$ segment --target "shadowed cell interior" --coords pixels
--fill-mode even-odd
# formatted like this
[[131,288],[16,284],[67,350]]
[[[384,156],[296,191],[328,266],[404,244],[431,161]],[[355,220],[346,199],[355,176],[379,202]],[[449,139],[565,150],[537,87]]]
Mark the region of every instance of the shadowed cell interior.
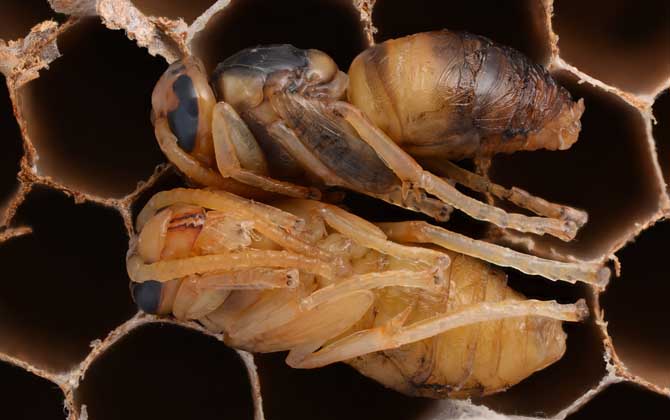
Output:
[[670,310],[667,303],[667,297],[670,292],[670,266],[668,266],[668,249],[670,249],[670,221],[663,221],[649,228],[617,254],[622,264],[622,276],[612,282],[601,298],[609,333],[612,338],[617,354],[630,371],[660,386],[670,388],[670,337],[667,332],[667,323],[670,316]]
[[554,3],[554,30],[559,37],[559,45],[561,57],[584,72],[602,81],[633,93],[646,94],[654,92],[670,75],[670,4],[665,0],[600,0],[584,2],[579,0],[561,0]]
[[22,108],[27,118],[28,132],[39,154],[38,170],[77,190],[106,197],[120,197],[132,191],[140,180],[148,178],[156,164],[164,160],[154,136],[150,117],[152,88],[167,65],[160,58],[152,57],[124,36],[123,32],[107,30],[97,19],[88,18],[80,22],[59,37],[58,44],[63,56],[51,64],[49,70],[42,72],[41,77],[21,89]]
[[0,78],[0,122],[0,143],[2,147],[2,153],[0,153],[0,221],[2,218],[3,212],[6,204],[17,187],[17,177],[20,167],[20,162],[22,154],[22,143],[20,129],[14,117],[8,90],[4,78]]
[[434,402],[428,399],[408,397],[394,391],[386,389],[381,385],[365,377],[349,366],[339,363],[316,369],[294,369],[285,364],[286,353],[255,354],[255,358],[263,392],[263,407],[267,419],[278,420],[305,420],[310,419],[330,420],[353,419],[369,419],[376,418],[390,420],[403,420],[411,418],[420,418],[422,412],[429,409]]
[[207,419],[238,420],[253,419],[254,410],[249,379],[244,364],[237,353],[212,337],[174,325],[157,323],[143,326],[128,333],[119,342],[98,357],[86,372],[85,377],[76,392],[75,399],[78,406],[85,404],[90,418],[98,420],[120,419],[129,420],[161,419],[166,420],[189,419]]
[[45,0],[3,0],[0,4],[0,15],[2,18],[2,25],[0,25],[0,39],[7,41],[25,37],[33,26],[41,22],[52,19],[61,22],[65,21],[66,16],[61,14],[56,13],[49,7],[49,3]]
[[658,395],[632,383],[616,383],[609,386],[598,394],[578,411],[566,418],[570,420],[588,420],[598,418],[627,419],[657,419],[664,418],[670,411],[670,399],[666,396]]
[[317,2],[309,0],[290,0],[278,2],[261,0],[232,0],[230,4],[210,21],[203,33],[197,35],[195,45],[196,52],[203,60],[207,69],[211,72],[218,62],[245,48],[265,44],[275,44],[288,43],[300,48],[314,48],[324,51],[334,59],[343,71],[347,70],[352,60],[366,45],[359,14],[353,6],[353,2],[346,0],[328,0]]
[[645,122],[639,111],[612,94],[602,92],[586,84],[580,84],[572,77],[562,72],[557,80],[572,93],[574,99],[584,98],[585,110],[581,119],[582,127],[579,140],[567,151],[547,151],[519,152],[509,155],[496,155],[490,175],[494,181],[506,186],[516,186],[548,200],[587,210],[590,220],[580,231],[574,241],[566,242],[548,237],[535,237],[536,242],[542,247],[550,247],[561,253],[573,254],[581,258],[597,258],[637,228],[637,224],[647,222],[657,211],[662,187],[654,169],[653,157],[646,136]]
[[128,280],[125,268],[125,256],[127,249],[127,239],[121,217],[115,211],[92,204],[75,204],[72,198],[56,191],[35,187],[18,210],[16,224],[32,226],[33,233],[10,240],[0,245],[0,264],[3,268],[4,280],[0,285],[0,351],[29,362],[48,371],[66,371],[81,361],[89,353],[91,341],[105,337],[111,330],[131,316],[136,311],[128,291]]
[[377,0],[372,15],[373,24],[379,29],[374,39],[379,42],[421,32],[444,29],[467,32],[488,37],[498,43],[513,47],[524,53],[534,61],[546,65],[550,57],[548,34],[544,25],[544,12],[540,3],[530,0],[524,0],[505,2],[490,0],[465,1],[419,0],[409,4],[392,0]]
[[670,185],[670,90],[666,90],[663,94],[656,99],[653,106],[653,112],[656,122],[653,126],[653,134],[656,144],[657,152],[660,165],[664,173],[666,184]]
[[[599,383],[605,374],[605,364],[603,358],[604,350],[600,333],[594,321],[590,290],[585,285],[562,282],[554,282],[538,276],[530,276],[511,269],[506,269],[508,277],[508,285],[517,291],[522,293],[529,299],[554,300],[564,304],[576,302],[579,298],[585,298],[591,312],[590,317],[581,323],[563,322],[563,329],[567,335],[566,352],[560,360],[501,393],[473,399],[476,404],[483,404],[500,413],[512,415],[536,416],[540,414],[547,416],[556,414]],[[570,386],[563,386],[569,382]]]
[[174,19],[181,18],[188,24],[191,24],[195,19],[209,8],[217,0],[192,0],[188,1],[180,0],[133,0],[134,5],[147,16],[160,16]]
[[2,407],[2,417],[7,419],[20,420],[63,420],[66,416],[64,409],[64,396],[57,385],[46,379],[37,376],[21,368],[0,362],[0,403]]

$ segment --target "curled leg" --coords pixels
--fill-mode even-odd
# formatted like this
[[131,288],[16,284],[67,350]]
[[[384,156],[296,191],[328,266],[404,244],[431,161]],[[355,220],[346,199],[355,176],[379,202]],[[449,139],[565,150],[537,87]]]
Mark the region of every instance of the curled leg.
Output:
[[575,304],[562,305],[552,301],[525,300],[525,301],[508,300],[500,302],[485,302],[467,306],[450,313],[435,316],[407,326],[400,325],[403,320],[394,318],[391,323],[370,329],[357,332],[328,345],[320,350],[307,356],[293,367],[300,368],[314,368],[364,355],[370,353],[395,348],[431,337],[453,329],[483,322],[515,317],[532,316],[537,316],[566,321],[580,321],[588,315],[588,309],[584,301],[580,300]]
[[172,190],[159,192],[152,197],[139,214],[136,221],[136,228],[139,232],[150,218],[162,208],[178,203],[187,203],[201,206],[208,209],[224,211],[242,220],[261,220],[269,224],[274,224],[289,232],[299,231],[305,223],[299,217],[271,206],[242,198],[224,191],[216,191],[182,188],[176,188]]
[[337,174],[327,167],[309,151],[305,145],[301,142],[293,131],[284,123],[279,121],[272,124],[268,127],[268,133],[283,147],[287,150],[294,159],[300,163],[302,167],[306,168],[312,173],[329,185],[347,185]]
[[225,190],[237,194],[248,197],[259,198],[270,198],[271,194],[269,192],[254,188],[239,182],[233,179],[222,177],[218,172],[206,167],[193,157],[179,147],[176,138],[170,129],[167,120],[163,118],[155,121],[155,135],[158,141],[159,146],[169,161],[191,180],[198,185]]
[[289,250],[306,254],[327,261],[332,259],[331,255],[309,243],[310,239],[307,235],[302,233],[304,220],[292,214],[271,206],[249,200],[221,191],[213,191],[177,188],[169,191],[160,192],[153,196],[139,214],[136,223],[136,228],[139,232],[149,220],[158,210],[176,203],[187,203],[197,205],[207,209],[222,211],[237,219],[253,221],[255,229],[271,240]]
[[172,312],[177,319],[199,319],[206,316],[221,306],[228,296],[234,290],[260,290],[284,288],[291,289],[297,287],[298,277],[298,269],[282,269],[252,268],[247,270],[240,270],[224,272],[201,276],[195,275],[187,277],[182,281],[174,301]]
[[375,197],[388,202],[405,208],[423,213],[433,218],[438,221],[443,222],[448,221],[453,210],[453,207],[433,198],[428,197],[425,193],[418,191],[411,191],[404,195],[401,187],[384,195],[370,194]]
[[520,207],[530,210],[539,215],[543,216],[573,222],[580,228],[587,222],[588,216],[586,212],[571,207],[550,202],[539,197],[534,196],[522,189],[515,187],[508,189],[502,186],[495,184],[485,177],[468,171],[449,161],[444,161],[438,162],[430,162],[430,168],[444,176],[473,190],[484,193],[490,193],[498,198],[507,200]]
[[320,260],[292,252],[248,249],[233,253],[213,255],[196,256],[185,258],[169,260],[163,260],[146,265],[138,255],[131,255],[127,260],[127,268],[129,276],[133,281],[139,283],[151,280],[163,282],[178,278],[194,275],[202,275],[215,272],[256,268],[284,268],[297,269],[308,273],[320,275],[327,278],[333,278],[335,273],[335,267]]
[[573,222],[540,217],[531,217],[513,213],[508,213],[501,209],[482,203],[463,194],[443,179],[425,170],[396,144],[379,129],[369,122],[361,112],[349,104],[342,102],[336,102],[331,105],[333,111],[341,116],[353,126],[363,140],[370,145],[403,182],[411,183],[437,197],[444,202],[461,210],[473,218],[490,222],[498,226],[541,235],[550,234],[564,240],[570,240],[574,238],[577,232],[577,225]]
[[356,290],[369,290],[395,286],[399,287],[418,288],[426,290],[430,292],[436,292],[441,289],[437,289],[434,279],[434,274],[426,270],[422,271],[402,270],[390,270],[392,271],[379,272],[355,275],[336,284],[332,284],[316,291],[310,295],[302,299],[300,306],[304,310],[309,310],[319,305],[331,300],[335,300]]
[[[267,170],[262,152],[251,132],[246,125],[230,105],[220,102],[213,108],[212,127],[212,137],[217,165],[221,174],[225,177],[230,177],[242,183],[261,189],[298,198],[310,198],[319,199],[321,194],[318,190],[274,179],[263,175]],[[246,165],[256,170],[247,169]],[[244,168],[241,163],[241,159],[245,165]]]
[[387,240],[386,235],[376,226],[359,217],[345,211],[335,206],[320,204],[321,214],[325,222],[334,229],[363,246],[397,258],[413,261],[419,261],[431,265],[435,268],[437,276],[441,278],[443,272],[450,262],[449,257],[443,253],[425,248],[406,246]]
[[198,279],[196,286],[197,290],[203,291],[208,290],[237,290],[260,289],[294,288],[298,285],[299,279],[299,271],[296,269],[273,269],[263,267],[244,270],[238,270],[211,274]]
[[601,288],[605,287],[609,280],[610,270],[600,264],[592,263],[574,263],[555,261],[521,253],[501,246],[477,240],[419,221],[412,222],[382,223],[377,225],[393,240],[404,242],[415,242],[436,244],[450,250],[477,258],[501,266],[511,267],[531,275],[539,275],[552,280],[561,280],[573,283],[579,281],[592,284]]

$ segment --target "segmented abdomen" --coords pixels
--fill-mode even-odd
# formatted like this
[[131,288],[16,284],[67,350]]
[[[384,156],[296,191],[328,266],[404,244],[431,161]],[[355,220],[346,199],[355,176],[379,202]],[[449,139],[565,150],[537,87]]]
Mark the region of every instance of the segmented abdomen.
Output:
[[415,155],[430,156],[437,154],[450,158],[470,157],[476,155],[542,148],[556,149],[569,147],[577,138],[582,105],[573,102],[569,93],[555,82],[551,76],[542,66],[532,63],[522,54],[514,49],[497,44],[484,37],[465,33],[444,30],[418,34],[382,43],[363,52],[353,62],[349,72],[350,79],[349,100],[365,112],[368,117],[406,150]]
[[[558,360],[564,353],[566,336],[559,321],[535,317],[524,317],[482,323],[449,331],[438,336],[392,350],[366,355],[347,362],[364,374],[405,394],[437,398],[454,397],[465,397],[496,392],[515,384],[537,371]],[[439,313],[448,312],[469,304],[485,301],[520,300],[525,298],[507,286],[504,273],[478,260],[463,255],[453,254],[450,276],[451,286],[449,297],[441,301],[424,298],[418,300],[408,323],[412,323]],[[367,321],[371,325],[381,325],[413,300],[416,291],[394,289],[383,289],[378,294],[374,310]]]

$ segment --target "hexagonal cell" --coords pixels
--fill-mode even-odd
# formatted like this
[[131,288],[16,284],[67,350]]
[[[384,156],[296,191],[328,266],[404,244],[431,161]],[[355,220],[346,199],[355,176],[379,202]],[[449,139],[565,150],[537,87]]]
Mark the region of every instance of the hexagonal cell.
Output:
[[[555,415],[591,389],[596,387],[606,373],[604,357],[604,347],[599,329],[592,316],[582,323],[563,323],[563,328],[567,336],[567,347],[565,353],[561,359],[504,392],[484,397],[472,399],[475,403],[485,405],[498,412],[503,414],[546,417]],[[592,312],[591,294],[588,288],[582,285],[573,285],[563,282],[553,282],[537,276],[530,276],[511,270],[506,270],[508,274],[508,284],[514,289],[533,299],[548,300],[554,299],[561,303],[572,303],[581,298],[586,298]]]
[[645,121],[640,112],[616,96],[602,91],[587,84],[581,84],[572,76],[562,73],[558,78],[560,83],[570,91],[574,98],[584,98],[585,111],[581,119],[582,129],[578,141],[567,151],[550,151],[518,152],[511,155],[496,155],[490,175],[497,182],[507,186],[517,186],[546,199],[586,210],[589,215],[589,221],[580,231],[575,240],[568,242],[546,237],[534,237],[540,253],[543,249],[551,248],[560,253],[573,255],[585,259],[602,257],[616,245],[621,244],[631,233],[650,220],[659,208],[659,202],[664,189],[654,167],[654,158],[646,133]]
[[585,2],[577,0],[564,0],[555,2],[553,24],[554,30],[559,36],[559,47],[561,57],[581,70],[598,79],[627,91],[638,94],[649,94],[655,92],[670,76],[670,4],[664,0],[633,1],[629,0],[601,0]]
[[33,26],[45,20],[54,19],[61,22],[65,20],[65,16],[54,12],[49,6],[48,2],[44,0],[32,0],[28,1],[22,0],[3,0],[0,4],[0,38],[7,41],[25,37]]
[[58,37],[58,44],[63,56],[52,63],[49,70],[20,90],[22,110],[27,119],[28,133],[39,154],[38,171],[80,191],[107,197],[119,197],[131,192],[139,181],[149,177],[155,167],[163,158],[154,136],[150,118],[152,89],[167,65],[159,58],[152,57],[125,37],[124,32],[107,30],[97,19],[88,18],[80,22]]
[[251,387],[246,368],[236,352],[213,338],[191,330],[169,324],[150,324],[131,331],[96,359],[86,372],[85,376],[75,394],[76,406],[85,404],[90,417],[98,420],[113,419],[220,419],[242,420],[253,419],[254,411]]
[[570,420],[588,420],[596,418],[637,419],[645,419],[664,418],[670,411],[670,399],[644,389],[637,385],[629,383],[617,383],[611,385],[599,393],[590,401],[583,406],[575,413],[567,417]]
[[20,129],[14,117],[12,105],[4,78],[0,78],[0,114],[3,124],[0,124],[0,138],[2,142],[3,151],[0,155],[0,223],[2,223],[3,216],[7,202],[17,187],[17,177],[20,167],[20,162],[23,150]]
[[664,173],[666,184],[670,185],[670,90],[666,90],[665,93],[657,98],[653,106],[653,112],[656,119],[656,123],[653,127],[653,134],[656,144],[657,152],[660,165]]
[[132,0],[132,3],[147,16],[161,16],[174,19],[181,18],[188,24],[192,23],[195,19],[213,4],[216,0],[192,0],[187,2],[182,0],[171,1],[159,0]]
[[667,333],[667,324],[670,314],[667,303],[667,297],[670,292],[670,269],[667,258],[670,247],[670,220],[657,224],[646,230],[633,242],[617,253],[622,265],[622,276],[611,284],[601,298],[602,305],[616,352],[631,373],[638,375],[659,386],[670,389],[670,337]]
[[114,327],[130,317],[136,310],[128,291],[128,279],[125,268],[125,255],[127,251],[127,239],[121,217],[113,210],[90,204],[75,205],[71,199],[58,192],[36,188],[20,207],[15,219],[17,224],[33,226],[32,234],[13,239],[0,245],[0,265],[4,268],[5,278],[0,287],[0,351],[52,372],[67,370],[85,358],[90,350],[89,345],[92,340],[105,337]]
[[365,377],[349,366],[340,363],[317,369],[306,370],[290,368],[284,361],[286,353],[255,354],[261,386],[264,412],[267,419],[278,420],[297,420],[318,419],[322,420],[359,419],[378,419],[400,420],[421,418],[422,413],[427,412],[435,402],[424,398],[411,398],[385,388],[381,385]]
[[63,406],[64,396],[58,387],[53,383],[15,366],[0,362],[0,401],[4,418],[22,420],[42,419],[47,420],[62,420],[66,417]]
[[228,6],[211,19],[204,31],[197,36],[195,46],[196,50],[210,71],[222,60],[242,49],[262,44],[290,43],[299,48],[313,48],[322,50],[331,56],[345,72],[353,59],[366,45],[359,14],[350,0],[329,0],[318,2],[307,0],[291,0],[278,2],[261,0],[232,0]]
[[507,2],[487,0],[450,2],[438,0],[427,0],[415,1],[411,5],[391,0],[377,0],[372,13],[372,20],[378,31],[374,38],[377,42],[425,31],[444,29],[464,31],[488,37],[496,42],[513,47],[524,53],[536,62],[546,65],[549,61],[551,52],[544,8],[541,2],[530,0]]

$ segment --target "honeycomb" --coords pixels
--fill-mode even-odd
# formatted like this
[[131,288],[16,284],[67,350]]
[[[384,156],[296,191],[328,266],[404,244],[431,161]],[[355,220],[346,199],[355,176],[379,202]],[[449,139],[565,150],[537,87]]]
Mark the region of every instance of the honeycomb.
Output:
[[[0,393],[6,418],[83,420],[164,418],[287,419],[390,419],[435,420],[455,417],[497,419],[512,416],[579,419],[608,415],[648,418],[670,410],[670,339],[667,330],[670,269],[667,260],[670,238],[670,90],[670,4],[665,1],[600,0],[587,2],[574,0],[463,1],[319,0],[187,0],[3,0],[0,6],[0,67],[6,82],[0,89],[1,138],[0,169],[0,264],[5,275],[0,288]],[[591,219],[574,243],[492,230],[456,214],[448,227],[527,251],[566,260],[578,258],[608,261],[619,273],[605,290],[555,283],[509,271],[510,284],[530,297],[571,301],[585,297],[594,315],[585,323],[565,325],[569,349],[560,361],[503,393],[464,401],[411,398],[389,391],[343,364],[307,371],[289,369],[280,354],[255,355],[231,349],[195,323],[182,323],[138,313],[129,295],[125,258],[133,217],[154,192],[184,184],[157,147],[149,117],[151,89],[168,64],[186,50],[198,54],[210,72],[219,60],[242,48],[262,43],[287,43],[328,52],[344,70],[356,54],[373,42],[438,28],[470,31],[514,47],[545,66],[586,106],[580,140],[569,151],[520,153],[495,158],[489,175],[502,185],[515,185],[546,198],[586,209]],[[418,217],[353,194],[345,203],[355,212],[371,220]]]

